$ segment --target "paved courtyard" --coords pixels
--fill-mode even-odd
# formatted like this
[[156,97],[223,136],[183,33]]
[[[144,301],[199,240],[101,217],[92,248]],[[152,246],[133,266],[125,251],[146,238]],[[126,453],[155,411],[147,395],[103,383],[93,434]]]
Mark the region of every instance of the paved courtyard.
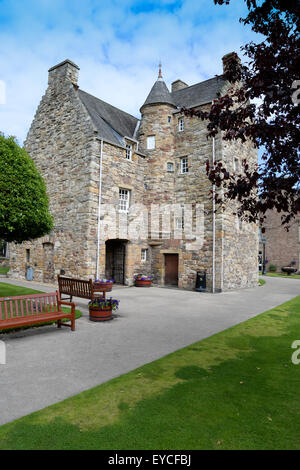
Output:
[[[292,279],[268,278],[266,284],[262,287],[212,295],[181,290],[151,287],[150,289],[121,287],[113,289],[113,295],[120,300],[120,308],[115,319],[109,322],[93,323],[88,320],[87,300],[75,298],[76,307],[83,312],[83,317],[76,322],[76,331],[72,333],[68,328],[57,329],[53,326],[18,332],[8,335],[0,335],[0,339],[5,341],[7,349],[7,365],[0,365],[0,425],[59,401],[127,372],[192,343],[207,337],[274,307],[300,294],[300,281]],[[7,279],[2,279],[3,282],[29,287],[49,292],[55,290],[51,286]]]

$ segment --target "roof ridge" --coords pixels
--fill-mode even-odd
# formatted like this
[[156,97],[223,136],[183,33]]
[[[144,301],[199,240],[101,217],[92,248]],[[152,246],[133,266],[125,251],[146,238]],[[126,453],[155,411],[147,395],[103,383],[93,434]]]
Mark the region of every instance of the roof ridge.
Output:
[[215,76],[210,78],[194,84],[183,88],[178,90],[172,91],[171,94],[187,90],[188,88],[192,88],[201,84],[203,84],[211,80],[217,79],[219,78],[223,78],[224,76],[224,74],[219,74],[221,75],[215,75]]

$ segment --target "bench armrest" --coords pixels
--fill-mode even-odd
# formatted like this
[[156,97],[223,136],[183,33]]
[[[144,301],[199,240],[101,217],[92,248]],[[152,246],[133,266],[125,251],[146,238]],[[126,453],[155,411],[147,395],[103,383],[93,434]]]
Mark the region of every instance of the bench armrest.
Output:
[[74,313],[75,311],[75,303],[73,302],[68,302],[60,300],[58,300],[58,305],[65,305],[71,307],[71,312]]

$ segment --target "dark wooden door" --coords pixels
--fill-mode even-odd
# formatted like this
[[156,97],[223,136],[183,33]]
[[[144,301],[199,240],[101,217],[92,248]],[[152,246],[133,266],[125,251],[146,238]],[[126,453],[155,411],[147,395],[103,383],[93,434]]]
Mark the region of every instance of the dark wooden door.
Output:
[[124,284],[125,278],[125,243],[113,240],[109,240],[106,244],[106,279],[113,279],[116,283],[120,284]]
[[169,285],[176,286],[178,285],[178,254],[165,254],[165,285]]

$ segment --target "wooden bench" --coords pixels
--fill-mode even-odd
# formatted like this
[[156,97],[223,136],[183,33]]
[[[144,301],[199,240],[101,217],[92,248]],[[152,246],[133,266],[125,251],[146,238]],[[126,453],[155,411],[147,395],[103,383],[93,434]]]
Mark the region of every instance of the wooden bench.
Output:
[[81,298],[84,298],[92,300],[99,294],[99,290],[95,289],[92,279],[86,280],[71,278],[63,277],[58,274],[58,283],[59,291],[60,295],[64,294],[68,296],[68,298],[72,301],[73,296]]
[[[59,291],[55,291],[57,292],[28,295],[8,297],[0,297],[0,330],[25,326],[46,322],[57,321],[59,329],[62,325],[71,327],[71,331],[75,331],[75,304],[70,302],[65,302],[60,299]],[[63,312],[61,306],[65,305],[72,308],[70,313]],[[71,323],[70,324],[62,322],[63,319],[69,319]]]

